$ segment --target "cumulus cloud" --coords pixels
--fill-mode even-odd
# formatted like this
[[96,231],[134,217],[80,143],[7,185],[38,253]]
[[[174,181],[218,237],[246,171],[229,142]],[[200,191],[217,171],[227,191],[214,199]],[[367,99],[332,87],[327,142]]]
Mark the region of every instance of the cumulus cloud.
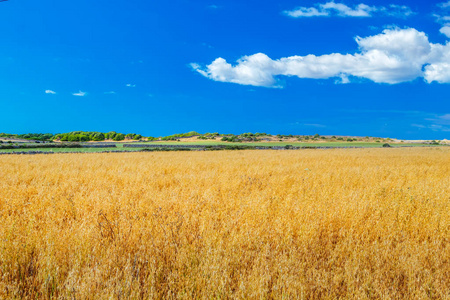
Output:
[[291,17],[297,18],[306,17],[327,17],[331,16],[348,17],[371,17],[375,14],[387,15],[397,17],[406,17],[412,15],[413,11],[408,6],[402,5],[396,5],[392,4],[388,6],[370,6],[362,3],[352,7],[342,3],[337,3],[332,1],[321,4],[316,4],[315,7],[299,7],[293,10],[285,10],[283,13]]
[[426,82],[450,83],[450,44],[434,44],[430,43],[425,33],[412,28],[402,29],[386,29],[380,34],[363,38],[357,36],[355,40],[359,47],[359,51],[354,54],[345,54],[335,53],[319,56],[313,55],[285,57],[275,60],[262,53],[241,57],[234,66],[224,59],[219,57],[206,67],[202,67],[198,64],[191,64],[192,68],[205,77],[216,81],[267,87],[282,87],[279,80],[279,76],[295,76],[301,78],[320,79],[337,78],[339,83],[348,83],[352,77],[365,78],[377,83],[394,84],[411,81],[422,76]]
[[45,93],[48,94],[54,94],[52,95],[56,94],[56,92],[52,90],[45,90]]
[[450,24],[448,25],[447,25],[441,28],[440,31],[443,34],[449,38],[450,38]]
[[71,95],[76,96],[83,97],[88,93],[80,91],[78,93],[74,93]]
[[133,88],[137,86],[134,84],[126,84],[126,87],[133,87]]

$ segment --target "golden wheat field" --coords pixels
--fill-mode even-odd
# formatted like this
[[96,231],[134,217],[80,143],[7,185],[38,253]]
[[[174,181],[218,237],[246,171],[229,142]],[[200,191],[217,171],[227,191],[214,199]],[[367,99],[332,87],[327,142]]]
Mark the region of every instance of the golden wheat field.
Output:
[[0,157],[0,299],[225,299],[229,298],[248,299],[450,299],[450,148],[423,148],[418,149],[352,149],[330,150],[184,152],[94,154],[10,155]]

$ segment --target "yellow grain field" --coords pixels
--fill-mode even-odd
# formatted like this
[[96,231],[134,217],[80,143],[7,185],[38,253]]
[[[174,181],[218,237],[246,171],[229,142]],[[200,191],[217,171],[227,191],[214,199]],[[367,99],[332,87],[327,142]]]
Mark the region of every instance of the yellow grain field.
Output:
[[424,148],[419,149],[368,149],[277,151],[186,152],[107,154],[66,154],[23,156],[0,156],[0,299],[157,299],[217,299],[235,298],[242,299],[450,299],[450,148]]

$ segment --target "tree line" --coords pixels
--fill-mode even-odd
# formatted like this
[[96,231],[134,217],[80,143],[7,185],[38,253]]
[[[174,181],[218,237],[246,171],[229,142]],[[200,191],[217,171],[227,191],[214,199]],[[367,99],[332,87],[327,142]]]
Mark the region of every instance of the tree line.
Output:
[[115,141],[132,140],[140,140],[144,137],[142,135],[133,133],[124,134],[113,131],[105,133],[99,132],[72,131],[74,132],[62,133],[58,134],[44,133],[36,133],[18,134],[14,134],[0,133],[0,137],[6,138],[17,139],[33,140],[47,142],[55,141],[70,142],[77,142],[100,141],[111,140]]
[[[138,141],[142,140],[155,141],[177,141],[183,138],[195,137],[202,140],[214,140],[219,137],[221,141],[232,142],[253,142],[265,140],[269,137],[275,138],[281,141],[294,138],[300,141],[315,141],[320,140],[341,141],[345,141],[349,142],[363,140],[369,141],[377,139],[377,142],[384,139],[370,137],[360,138],[337,136],[320,136],[319,134],[311,135],[273,135],[265,133],[253,133],[249,132],[236,135],[234,134],[220,134],[217,132],[201,134],[195,131],[170,135],[161,137],[144,137],[140,134],[132,133],[125,134],[112,131],[106,133],[93,131],[71,131],[73,132],[55,134],[47,133],[8,134],[6,133],[0,133],[0,138],[20,139],[45,142],[61,141],[62,142],[83,142],[96,141],[98,142],[108,140],[116,141],[133,140]],[[390,140],[388,137],[386,140]]]

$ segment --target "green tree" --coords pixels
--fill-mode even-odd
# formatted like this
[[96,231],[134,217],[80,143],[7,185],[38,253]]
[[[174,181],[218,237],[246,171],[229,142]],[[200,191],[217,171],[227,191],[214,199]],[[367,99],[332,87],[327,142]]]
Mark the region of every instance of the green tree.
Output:
[[113,140],[116,141],[121,141],[125,139],[125,135],[121,133],[117,133],[114,137]]
[[105,139],[105,135],[103,133],[99,132],[95,133],[94,133],[91,139],[94,141],[104,141]]
[[116,132],[112,131],[110,132],[108,132],[105,136],[106,139],[110,139],[114,140],[114,139],[117,134]]
[[67,140],[71,142],[78,142],[79,140],[79,136],[77,135],[69,135]]
[[80,142],[85,142],[90,141],[90,139],[88,135],[84,134],[78,134],[78,138]]

